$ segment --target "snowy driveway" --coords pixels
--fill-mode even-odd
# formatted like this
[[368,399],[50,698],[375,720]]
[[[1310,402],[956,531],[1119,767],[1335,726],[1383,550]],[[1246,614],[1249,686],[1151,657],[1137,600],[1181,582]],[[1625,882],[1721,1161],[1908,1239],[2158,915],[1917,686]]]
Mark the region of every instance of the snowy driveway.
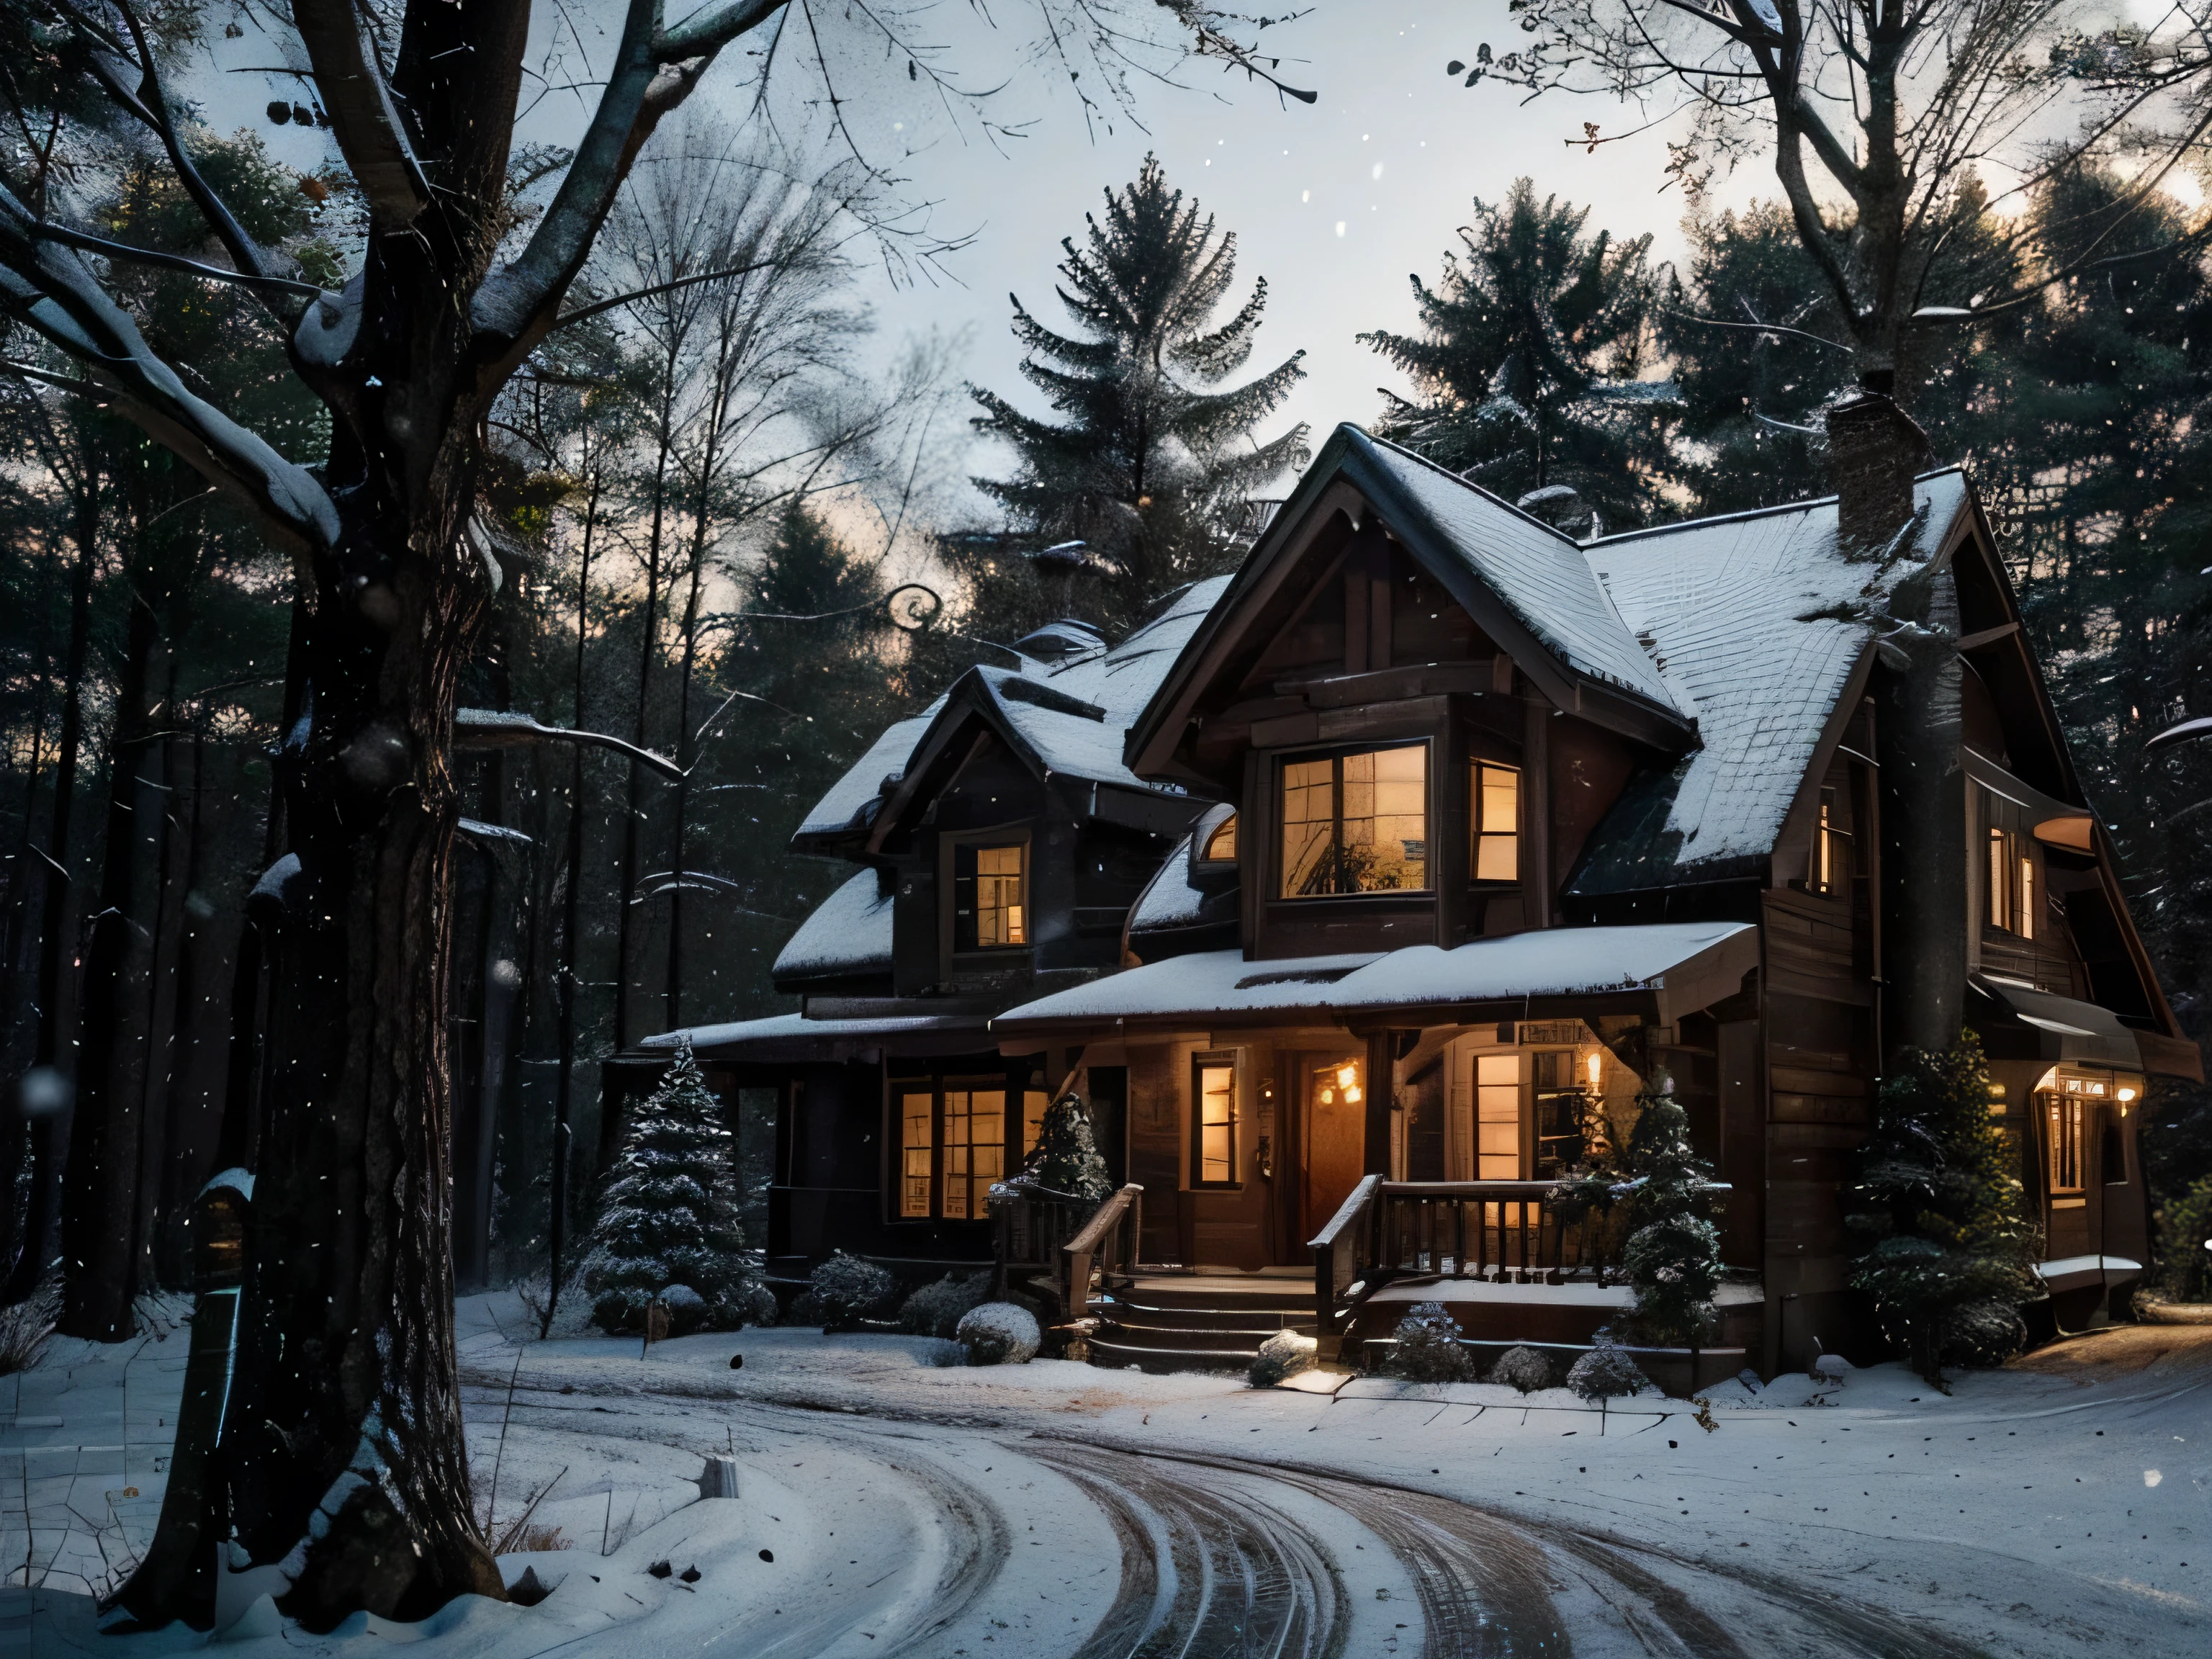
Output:
[[[529,1565],[555,1591],[530,1608],[465,1601],[420,1627],[357,1618],[327,1638],[283,1626],[264,1605],[231,1633],[234,1652],[356,1654],[402,1640],[433,1656],[971,1656],[1462,1655],[1927,1656],[2212,1651],[2212,1333],[2128,1329],[2056,1350],[2004,1373],[1970,1376],[1948,1400],[1890,1367],[1856,1374],[1820,1404],[1808,1379],[1717,1393],[1709,1432],[1681,1403],[1650,1399],[1601,1417],[1566,1396],[1354,1381],[1332,1393],[1248,1390],[1232,1378],[1111,1373],[1056,1362],[988,1370],[939,1368],[927,1340],[781,1330],[680,1340],[641,1360],[635,1344],[590,1339],[511,1344],[519,1311],[504,1297],[464,1304],[464,1369],[479,1498],[496,1534],[526,1523],[549,1550],[507,1558],[510,1581]],[[173,1651],[204,1641],[181,1632],[120,1639],[92,1635],[83,1599],[53,1583],[0,1609],[0,1653]],[[742,1498],[700,1502],[691,1482],[708,1452],[738,1457]]]

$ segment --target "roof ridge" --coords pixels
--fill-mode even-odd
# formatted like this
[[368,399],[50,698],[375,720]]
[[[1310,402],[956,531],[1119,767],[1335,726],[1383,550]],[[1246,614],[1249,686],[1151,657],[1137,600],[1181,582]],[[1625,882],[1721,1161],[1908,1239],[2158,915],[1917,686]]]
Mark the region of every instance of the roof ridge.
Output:
[[[1626,530],[1579,545],[1585,552],[1635,539],[1666,535],[1697,528],[1814,510],[1835,504],[1838,496],[1832,493],[1784,503],[1674,521],[1669,524]],[[1965,475],[1965,464],[1955,462],[1914,475],[1915,484],[1952,474]]]
[[1498,507],[1510,514],[1569,546],[1577,548],[1586,545],[1561,530],[1480,484],[1405,446],[1375,434],[1349,421],[1342,424],[1372,444],[1407,459]]

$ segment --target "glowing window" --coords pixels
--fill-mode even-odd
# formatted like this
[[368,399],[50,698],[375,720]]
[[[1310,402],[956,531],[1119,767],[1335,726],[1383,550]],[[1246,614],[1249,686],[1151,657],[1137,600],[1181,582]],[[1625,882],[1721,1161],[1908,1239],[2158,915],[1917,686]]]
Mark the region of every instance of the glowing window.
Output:
[[995,845],[959,844],[954,849],[955,909],[955,950],[965,951],[1015,948],[1027,946],[1024,844]]
[[1201,1058],[1195,1066],[1194,1138],[1192,1177],[1194,1184],[1224,1185],[1235,1183],[1237,1175],[1237,1138],[1239,1127],[1234,1060]]
[[1414,745],[1284,763],[1281,775],[1282,896],[1296,898],[1388,890],[1420,890],[1427,885],[1426,835],[1426,746]]
[[947,1219],[982,1218],[986,1214],[988,1187],[1003,1176],[1006,1097],[1004,1090],[977,1090],[948,1085],[945,1092],[939,1215]]
[[1471,769],[1471,799],[1474,828],[1474,872],[1476,880],[1509,882],[1518,880],[1518,860],[1520,775],[1517,769],[1480,762]]
[[1024,1157],[1034,1151],[1041,1137],[1042,1124],[1049,1100],[1048,1095],[1043,1091],[1030,1090],[1024,1092],[1022,1150]]
[[1521,1057],[1517,1053],[1481,1054],[1475,1057],[1477,1109],[1477,1179],[1514,1180],[1521,1176],[1521,1121],[1522,1118]]
[[931,1212],[934,1131],[934,1097],[933,1092],[903,1093],[900,1097],[900,1115],[902,1125],[902,1167],[899,1214],[905,1218],[927,1218]]
[[1855,870],[1851,828],[1842,792],[1832,787],[1822,788],[1812,852],[1808,885],[1815,892],[1833,895],[1846,894]]
[[2049,1189],[2052,1195],[2079,1194],[2083,1189],[2083,1156],[2088,1103],[2078,1095],[2053,1093],[2045,1096],[2048,1137]]
[[1201,854],[1203,860],[1211,862],[1234,862],[1237,857],[1237,817],[1232,812],[1210,832]]

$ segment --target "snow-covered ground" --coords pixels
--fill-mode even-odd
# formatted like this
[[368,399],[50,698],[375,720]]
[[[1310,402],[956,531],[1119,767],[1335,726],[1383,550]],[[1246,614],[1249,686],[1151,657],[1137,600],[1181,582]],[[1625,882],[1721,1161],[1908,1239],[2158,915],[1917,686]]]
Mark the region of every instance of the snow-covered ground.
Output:
[[[1232,1377],[1111,1372],[1058,1361],[981,1370],[945,1366],[934,1341],[785,1329],[680,1339],[653,1349],[594,1337],[530,1343],[520,1304],[498,1296],[462,1304],[463,1361],[479,1505],[495,1536],[526,1520],[541,1550],[505,1559],[510,1583],[529,1565],[555,1592],[530,1608],[467,1599],[419,1627],[358,1618],[331,1637],[307,1636],[258,1602],[226,1634],[235,1653],[356,1655],[398,1639],[435,1656],[994,1655],[1523,1653],[1881,1656],[2212,1650],[2212,1329],[2130,1328],[2069,1343],[1938,1395],[1897,1367],[1714,1391],[1708,1430],[1688,1404],[1648,1396],[1601,1414],[1568,1395],[1307,1376],[1295,1388],[1254,1392]],[[57,1342],[41,1368],[0,1389],[0,1653],[178,1651],[207,1639],[179,1630],[125,1638],[96,1635],[87,1591],[126,1565],[156,1513],[185,1345],[172,1334],[109,1350]],[[694,1480],[708,1453],[738,1458],[741,1498],[701,1501]]]

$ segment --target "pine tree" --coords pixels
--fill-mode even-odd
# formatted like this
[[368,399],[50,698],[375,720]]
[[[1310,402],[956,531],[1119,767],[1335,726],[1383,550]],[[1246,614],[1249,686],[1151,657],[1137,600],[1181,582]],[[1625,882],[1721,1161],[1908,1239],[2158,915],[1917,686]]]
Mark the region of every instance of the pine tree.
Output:
[[1948,1392],[1941,1370],[1945,1364],[1991,1364],[2017,1351],[2027,1340],[2020,1308],[2044,1294],[2033,1272],[2040,1242],[2015,1173],[2019,1155],[1990,1114],[1990,1086],[1978,1042],[1971,1032],[1944,1054],[1908,1050],[1904,1067],[1882,1083],[1872,1134],[1860,1153],[1857,1177],[1847,1194],[1847,1224],[1868,1240],[1868,1249],[1853,1264],[1849,1283],[1872,1299],[1885,1331],[1930,1384]]
[[[732,1202],[732,1139],[720,1101],[708,1085],[686,1040],[679,1040],[675,1062],[660,1085],[634,1116],[605,1191],[583,1273],[584,1289],[592,1299],[594,1322],[609,1333],[642,1332],[647,1308],[656,1297],[666,1297],[672,1306],[673,1331],[738,1328],[748,1317],[761,1318],[763,1288],[747,1255]],[[696,1297],[666,1296],[679,1285]]]
[[1012,479],[975,481],[1038,545],[1076,538],[1118,568],[1109,592],[1109,621],[1127,621],[1149,599],[1232,563],[1242,504],[1253,490],[1308,459],[1304,424],[1262,443],[1252,435],[1303,375],[1302,351],[1243,386],[1221,386],[1249,360],[1267,295],[1263,277],[1236,314],[1217,327],[1212,316],[1233,282],[1237,241],[1168,184],[1157,158],[1147,155],[1136,181],[1107,194],[1103,222],[1089,215],[1085,247],[1065,238],[1058,297],[1079,326],[1073,337],[1046,328],[1012,295],[1015,334],[1026,349],[1021,373],[1048,398],[1060,422],[1030,417],[990,391],[970,388],[985,411],[973,424],[1012,446],[1018,465]]
[[1012,1192],[1036,1197],[1073,1200],[1088,1212],[1104,1201],[1114,1192],[1106,1165],[1097,1149],[1086,1106],[1079,1096],[1069,1091],[1048,1105],[1041,1125],[1038,1143],[1015,1176],[1005,1184]]
[[1655,278],[1648,262],[1650,235],[1615,244],[1609,232],[1583,234],[1589,211],[1550,196],[1537,203],[1530,179],[1520,178],[1500,205],[1474,201],[1475,223],[1461,231],[1464,253],[1446,253],[1443,277],[1433,289],[1417,275],[1409,277],[1423,331],[1409,336],[1376,331],[1357,337],[1413,379],[1413,398],[1391,394],[1377,430],[1510,500],[1552,486],[1572,487],[1610,528],[1642,524],[1653,507],[1653,476],[1674,402],[1671,383],[1644,380]]
[[1634,1176],[1625,1262],[1637,1295],[1634,1324],[1648,1339],[1661,1344],[1687,1346],[1701,1343],[1716,1321],[1713,1297],[1722,1270],[1717,1232],[1709,1218],[1711,1200],[1702,1188],[1711,1180],[1711,1168],[1697,1157],[1690,1143],[1687,1117],[1663,1077],[1639,1100],[1640,1112],[1627,1146],[1627,1162]]

